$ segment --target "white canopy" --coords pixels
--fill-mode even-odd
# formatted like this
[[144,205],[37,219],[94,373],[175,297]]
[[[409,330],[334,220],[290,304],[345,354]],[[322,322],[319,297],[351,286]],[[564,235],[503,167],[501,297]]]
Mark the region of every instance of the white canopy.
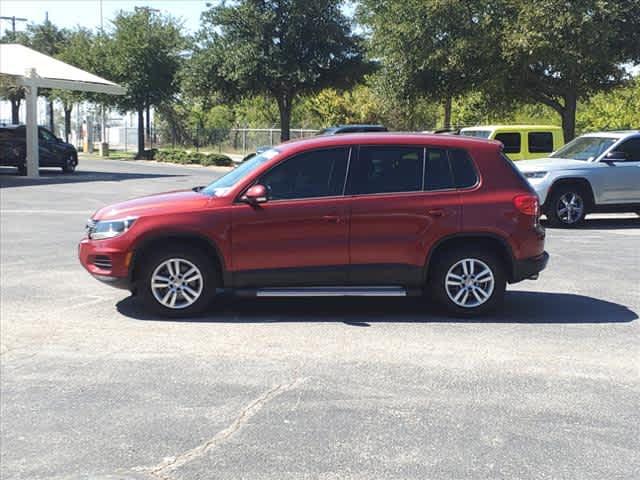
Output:
[[6,75],[14,78],[17,84],[23,85],[26,89],[27,122],[27,172],[29,176],[38,176],[39,161],[38,156],[37,114],[36,104],[38,88],[51,88],[83,91],[116,95],[121,95],[125,93],[125,89],[119,85],[26,47],[18,44],[0,44],[0,75]]

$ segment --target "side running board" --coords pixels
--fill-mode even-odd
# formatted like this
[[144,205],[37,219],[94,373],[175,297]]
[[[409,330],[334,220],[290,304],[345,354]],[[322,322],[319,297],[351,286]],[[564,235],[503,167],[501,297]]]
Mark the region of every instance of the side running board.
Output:
[[345,296],[366,297],[376,297],[380,296],[389,297],[402,297],[407,296],[407,292],[405,288],[396,286],[383,286],[357,287],[346,286],[342,287],[307,287],[285,288],[268,288],[258,289],[255,294],[259,297],[341,297]]

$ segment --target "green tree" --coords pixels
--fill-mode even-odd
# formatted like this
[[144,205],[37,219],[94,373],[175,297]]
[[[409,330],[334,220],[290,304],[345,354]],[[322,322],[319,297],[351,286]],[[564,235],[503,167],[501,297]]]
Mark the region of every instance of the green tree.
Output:
[[575,134],[577,101],[588,99],[593,94],[621,84],[625,78],[624,63],[640,61],[640,2],[636,0],[577,0],[570,2],[563,0],[509,0],[501,18],[502,34],[499,39],[506,66],[502,71],[507,73],[503,87],[515,96],[546,105],[560,114],[566,141],[571,140]]
[[120,109],[127,111],[135,110],[138,114],[138,157],[144,154],[144,114],[147,106],[159,106],[173,98],[178,90],[177,73],[182,63],[181,55],[186,45],[186,39],[181,33],[182,24],[171,17],[155,13],[147,9],[139,9],[134,12],[120,12],[113,21],[114,29],[110,38],[104,45],[105,53],[103,58],[107,61],[111,73],[110,78],[126,88],[127,94],[111,99]]
[[[64,43],[55,57],[69,64],[98,75],[102,76],[108,73],[107,69],[102,67],[101,60],[99,53],[98,37],[91,31],[85,28],[79,27],[77,29],[67,32],[67,36]],[[84,100],[92,100],[98,97],[95,95],[82,92],[66,90],[51,90],[51,97],[60,101],[63,105],[65,134],[66,140],[68,141],[71,129],[71,114],[73,105]]]
[[625,129],[640,129],[640,78],[636,78],[630,85],[612,90],[608,92],[602,92],[595,95],[578,107],[577,116],[577,127],[582,131]]
[[448,127],[451,122],[452,99],[478,88],[497,74],[491,66],[499,56],[495,40],[497,34],[496,30],[495,11],[487,0],[377,0],[362,0],[359,12],[359,20],[369,29],[371,54],[382,61],[380,75],[385,78],[379,85],[390,95],[396,97],[396,101],[411,101],[416,98],[424,97],[442,101],[444,108],[444,124]]
[[202,15],[202,26],[191,64],[191,77],[194,81],[193,88],[202,95],[220,91],[228,100],[255,95],[266,95],[275,99],[279,112],[282,140],[289,140],[292,108],[297,98],[329,86],[339,87],[348,85],[361,75],[363,63],[358,39],[351,31],[351,22],[340,10],[344,2],[340,0],[318,0],[313,2],[306,0],[240,0],[231,4],[224,3],[212,7]]

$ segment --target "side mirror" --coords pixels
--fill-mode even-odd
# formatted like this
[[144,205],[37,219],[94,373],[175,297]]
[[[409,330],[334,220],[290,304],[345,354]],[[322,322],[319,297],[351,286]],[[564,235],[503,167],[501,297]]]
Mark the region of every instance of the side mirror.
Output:
[[608,162],[626,161],[627,159],[627,155],[625,152],[619,151],[614,151],[607,153],[603,159],[603,161]]
[[250,204],[256,204],[265,203],[267,200],[267,190],[265,186],[258,184],[250,187],[242,198],[242,200]]

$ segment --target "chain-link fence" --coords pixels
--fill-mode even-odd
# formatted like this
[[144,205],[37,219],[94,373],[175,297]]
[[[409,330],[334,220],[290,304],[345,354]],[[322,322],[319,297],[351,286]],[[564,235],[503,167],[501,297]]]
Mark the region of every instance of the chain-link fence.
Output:
[[[182,135],[182,141],[177,141],[164,132],[157,139],[159,147],[195,149],[197,150],[244,154],[255,151],[259,147],[276,145],[280,143],[281,130],[266,128],[233,128],[231,129],[217,129],[199,130],[189,135]],[[315,135],[319,130],[307,129],[290,129],[290,139],[308,138]]]

